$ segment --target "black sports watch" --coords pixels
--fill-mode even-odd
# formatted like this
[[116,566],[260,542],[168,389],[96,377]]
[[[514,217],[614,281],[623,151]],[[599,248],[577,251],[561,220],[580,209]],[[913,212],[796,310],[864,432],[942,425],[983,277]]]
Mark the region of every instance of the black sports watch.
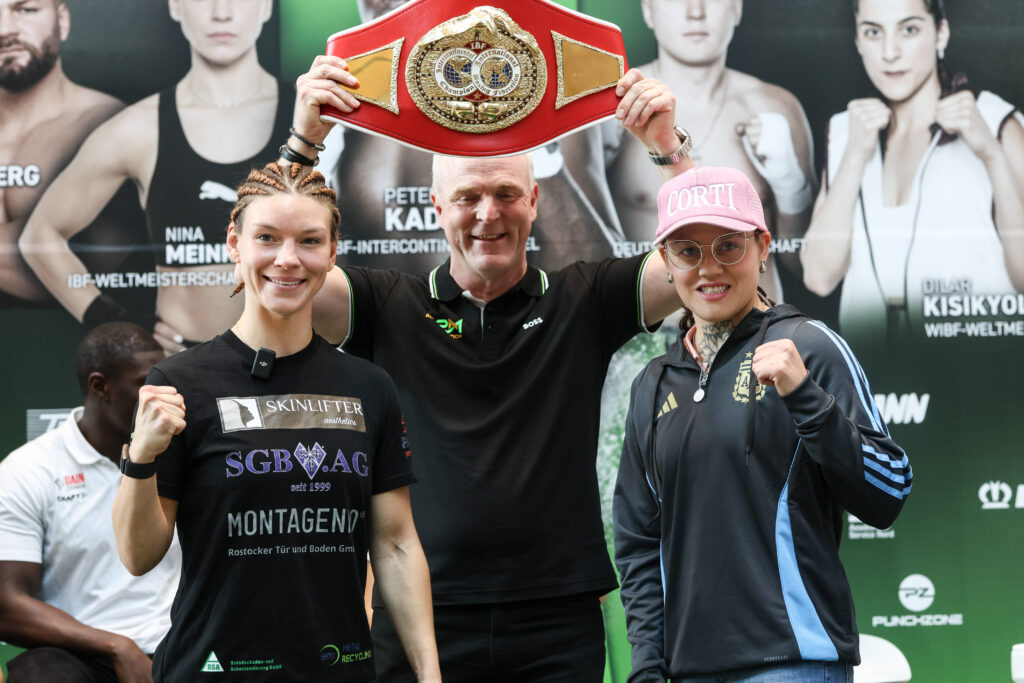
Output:
[[653,164],[660,166],[673,165],[677,163],[687,156],[693,147],[692,139],[688,132],[676,125],[673,130],[680,142],[680,147],[672,153],[667,155],[658,155],[649,151],[649,157]]
[[136,463],[130,460],[128,456],[128,449],[126,445],[122,451],[122,456],[120,462],[120,472],[125,476],[136,479],[146,479],[156,474],[156,464],[155,460],[148,463]]

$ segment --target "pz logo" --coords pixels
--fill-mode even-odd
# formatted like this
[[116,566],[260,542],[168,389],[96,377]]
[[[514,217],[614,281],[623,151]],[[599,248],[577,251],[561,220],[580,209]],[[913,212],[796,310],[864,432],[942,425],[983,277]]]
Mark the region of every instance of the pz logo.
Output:
[[449,335],[455,338],[461,337],[463,326],[463,318],[456,321],[449,319],[439,319],[435,321],[437,325]]

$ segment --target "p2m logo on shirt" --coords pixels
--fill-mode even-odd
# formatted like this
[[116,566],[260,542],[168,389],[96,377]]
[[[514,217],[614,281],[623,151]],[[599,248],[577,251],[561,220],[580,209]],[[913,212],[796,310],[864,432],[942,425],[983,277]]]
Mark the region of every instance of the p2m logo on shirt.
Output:
[[455,320],[445,318],[435,319],[430,313],[426,313],[425,317],[431,320],[435,323],[453,339],[461,339],[463,330],[463,319]]
[[306,429],[310,428],[343,429],[365,432],[365,418],[361,398],[307,394],[289,394],[252,397],[223,397],[216,399],[223,432],[271,429]]

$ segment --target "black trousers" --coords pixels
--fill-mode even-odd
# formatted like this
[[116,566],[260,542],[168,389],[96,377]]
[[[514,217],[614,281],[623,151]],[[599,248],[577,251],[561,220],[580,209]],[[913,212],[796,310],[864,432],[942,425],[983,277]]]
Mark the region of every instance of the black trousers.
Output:
[[[496,604],[434,605],[434,620],[443,680],[450,683],[602,683],[604,674],[605,656],[603,619],[599,599],[593,594]],[[388,613],[382,608],[374,608],[372,627],[377,683],[415,683],[415,678]]]
[[73,683],[119,683],[113,667],[107,659],[73,652],[53,647],[38,647],[26,650],[8,662],[8,683],[39,683],[48,682]]

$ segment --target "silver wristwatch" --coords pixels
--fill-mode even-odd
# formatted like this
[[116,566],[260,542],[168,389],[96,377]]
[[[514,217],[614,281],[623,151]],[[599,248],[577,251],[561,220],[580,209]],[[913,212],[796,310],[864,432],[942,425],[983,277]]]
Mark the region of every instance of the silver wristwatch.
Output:
[[659,155],[649,152],[649,156],[652,163],[659,166],[674,165],[680,161],[689,154],[693,146],[691,137],[687,131],[677,126],[673,129],[680,142],[680,146],[673,153],[666,155]]

